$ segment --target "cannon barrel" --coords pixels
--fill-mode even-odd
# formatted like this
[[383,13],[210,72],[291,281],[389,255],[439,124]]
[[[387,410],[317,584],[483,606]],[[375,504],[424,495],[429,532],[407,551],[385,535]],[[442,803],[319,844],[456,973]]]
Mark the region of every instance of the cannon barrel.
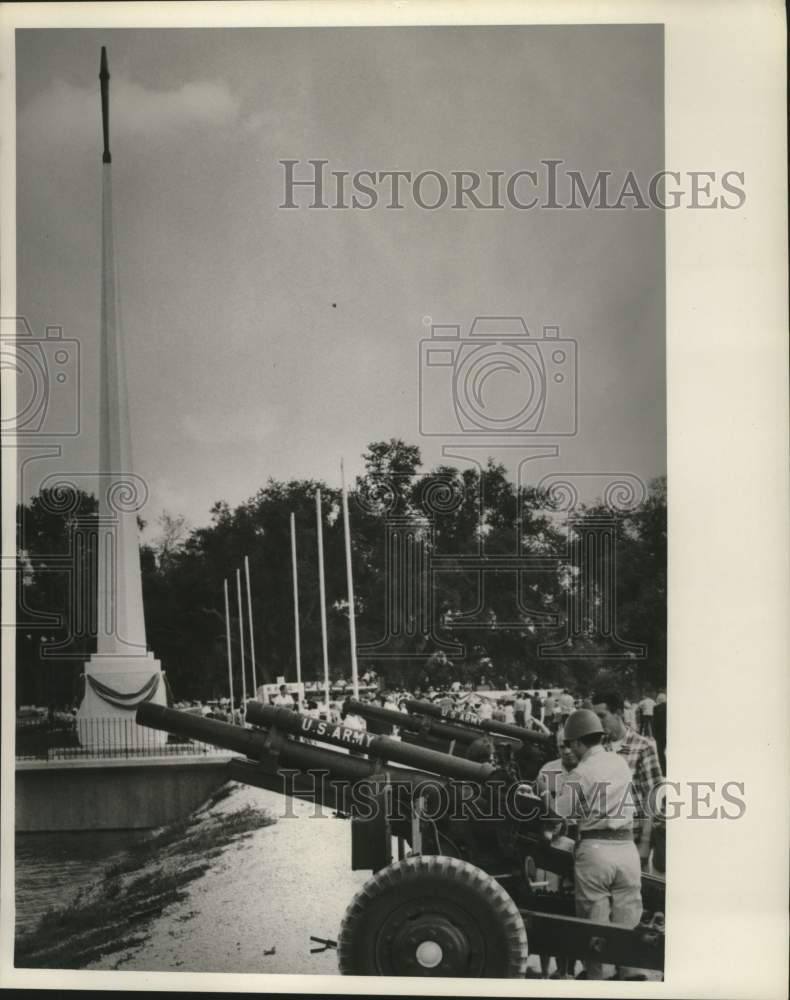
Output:
[[409,699],[405,702],[408,712],[416,715],[439,719],[444,722],[457,723],[463,726],[470,726],[496,737],[508,737],[524,744],[529,743],[546,747],[551,741],[551,736],[508,723],[491,720],[482,720],[467,712],[452,709],[445,711],[439,706],[433,703],[413,699]]
[[483,782],[492,776],[495,770],[491,764],[479,763],[379,735],[373,734],[301,715],[288,709],[268,706],[251,700],[247,705],[246,721],[270,729],[275,728],[292,734],[342,747],[360,750],[370,756],[397,762],[446,777],[469,781]]
[[[310,772],[326,772],[331,779],[352,782],[367,780],[381,770],[376,762],[311,745],[284,737],[278,739],[264,732],[214,720],[205,719],[180,711],[149,703],[137,707],[136,719],[139,724],[203,742],[244,755],[253,760],[269,763],[274,760],[279,768]],[[389,780],[414,787],[421,781],[436,782],[436,777],[431,773],[414,769],[387,767]]]
[[[426,737],[434,737],[467,746],[479,738],[480,733],[463,726],[458,726],[432,718],[385,709],[381,707],[349,699],[345,703],[346,710],[357,714],[366,719],[387,723],[407,732]],[[515,744],[523,741],[502,735],[501,740]]]

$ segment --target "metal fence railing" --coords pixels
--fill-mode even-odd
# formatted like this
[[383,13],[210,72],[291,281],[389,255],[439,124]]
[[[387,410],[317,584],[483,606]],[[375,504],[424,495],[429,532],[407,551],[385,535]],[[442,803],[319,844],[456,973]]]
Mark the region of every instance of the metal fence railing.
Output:
[[227,751],[199,741],[185,739],[139,725],[133,720],[114,718],[97,718],[93,719],[75,719],[73,724],[55,726],[44,724],[38,726],[26,725],[16,729],[16,759],[60,761],[95,758],[106,759],[121,759],[155,757],[190,757],[212,755],[227,755]]

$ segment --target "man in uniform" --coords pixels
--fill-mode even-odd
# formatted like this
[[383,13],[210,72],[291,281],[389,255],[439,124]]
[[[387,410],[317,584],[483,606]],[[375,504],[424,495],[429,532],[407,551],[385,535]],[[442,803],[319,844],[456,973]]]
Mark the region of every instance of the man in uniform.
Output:
[[[579,834],[574,863],[575,904],[577,916],[601,923],[609,922],[632,928],[638,925],[642,912],[640,860],[633,837],[633,797],[630,768],[620,755],[606,752],[602,745],[604,731],[596,712],[579,708],[571,714],[564,728],[564,743],[578,760],[578,764],[567,776],[553,802],[546,801],[547,806],[558,816],[577,823]],[[586,962],[587,979],[603,979],[603,965],[599,962]]]

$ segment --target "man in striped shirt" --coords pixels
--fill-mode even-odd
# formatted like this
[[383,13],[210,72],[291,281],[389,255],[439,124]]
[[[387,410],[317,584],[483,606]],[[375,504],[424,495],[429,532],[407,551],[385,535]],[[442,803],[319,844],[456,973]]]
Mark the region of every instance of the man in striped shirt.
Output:
[[605,749],[622,756],[631,770],[637,810],[634,820],[634,837],[639,853],[642,869],[647,867],[651,849],[652,811],[650,804],[655,808],[653,789],[664,781],[654,742],[640,735],[625,723],[623,716],[623,698],[615,692],[607,691],[592,695],[593,708],[600,721],[605,733],[604,744]]

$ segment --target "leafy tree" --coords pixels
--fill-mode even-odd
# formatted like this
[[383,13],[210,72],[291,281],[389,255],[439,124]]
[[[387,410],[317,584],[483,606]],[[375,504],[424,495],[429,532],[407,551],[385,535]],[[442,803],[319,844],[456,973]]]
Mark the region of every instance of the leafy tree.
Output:
[[[534,686],[538,682],[589,691],[601,676],[615,677],[625,692],[648,683],[666,683],[666,483],[653,482],[646,500],[633,510],[612,513],[600,501],[574,511],[576,533],[591,529],[605,515],[614,546],[602,552],[598,573],[584,574],[565,519],[552,498],[532,488],[516,488],[500,464],[461,470],[445,464],[424,472],[418,448],[399,439],[371,443],[349,498],[360,671],[373,666],[386,685],[428,686],[483,678],[490,686]],[[191,529],[183,517],[163,511],[154,543],[140,547],[148,644],[161,661],[177,698],[210,698],[228,694],[223,581],[228,580],[236,693],[240,694],[240,620],[235,575],[249,558],[257,683],[296,675],[289,516],[296,521],[302,676],[306,681],[323,677],[315,495],[321,489],[330,673],[335,678],[350,676],[348,603],[340,493],[317,480],[269,481],[234,510],[221,499],[211,508],[209,524]],[[82,665],[95,647],[91,634],[69,634],[69,579],[52,571],[59,560],[67,563],[77,534],[89,539],[97,508],[95,499],[84,494],[67,498],[42,494],[19,508],[18,690],[20,701],[69,701]],[[616,632],[623,641],[646,645],[646,658],[612,660],[595,621],[601,575],[616,570]],[[95,548],[86,543],[75,556],[83,579],[96,579]],[[39,655],[43,635],[69,653],[52,667]],[[246,589],[242,590],[242,613],[249,689],[252,673]],[[419,594],[432,596],[429,620],[422,617]],[[569,609],[578,627],[567,643]],[[554,643],[556,656],[541,656],[542,646]]]
[[57,706],[71,704],[78,689],[78,679],[84,663],[95,649],[96,522],[98,506],[95,498],[75,489],[47,489],[17,508],[17,557],[16,624],[17,702]]

